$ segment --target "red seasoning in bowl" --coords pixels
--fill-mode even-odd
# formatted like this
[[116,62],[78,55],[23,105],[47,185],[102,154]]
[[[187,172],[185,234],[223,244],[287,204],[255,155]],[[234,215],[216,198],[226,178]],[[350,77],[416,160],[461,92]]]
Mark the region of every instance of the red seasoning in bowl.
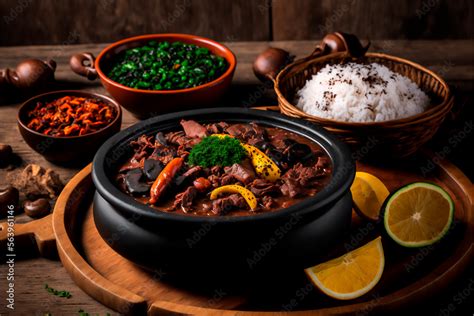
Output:
[[62,137],[79,136],[95,132],[107,126],[113,121],[117,114],[117,110],[112,106],[98,99],[72,96],[65,96],[47,103],[41,102],[37,102],[35,108],[28,113],[28,120],[27,127],[35,131],[49,136]]

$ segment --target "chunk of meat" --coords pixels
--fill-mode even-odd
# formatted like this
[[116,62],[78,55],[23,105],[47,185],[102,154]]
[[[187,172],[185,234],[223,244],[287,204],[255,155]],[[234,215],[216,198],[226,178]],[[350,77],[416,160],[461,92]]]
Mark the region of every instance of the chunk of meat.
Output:
[[266,130],[259,126],[254,122],[249,123],[251,130],[250,130],[245,133],[243,137],[246,141],[248,144],[253,145],[257,144],[257,143],[265,141],[267,138],[266,132],[264,131]]
[[145,147],[150,148],[154,148],[153,136],[142,135],[136,140],[134,140],[130,141],[130,146],[135,149],[142,149]]
[[178,147],[177,152],[177,156],[181,157],[185,159],[189,156],[190,152],[186,146],[187,145],[182,145]]
[[312,184],[313,180],[320,178],[326,175],[326,173],[324,169],[320,168],[317,164],[313,166],[306,167],[301,164],[302,163],[298,163],[293,166],[292,170],[290,170],[293,175],[294,178],[296,178],[300,185],[304,187]]
[[215,175],[220,175],[222,170],[221,166],[213,166],[212,168],[211,166],[210,172]]
[[220,182],[221,180],[219,175],[218,175],[213,174],[209,175],[208,179],[211,183],[212,187],[216,188],[220,186]]
[[227,127],[226,132],[235,137],[239,137],[243,135],[243,134],[252,130],[252,128],[247,124],[234,124]]
[[218,122],[220,123],[214,123],[206,125],[206,129],[209,135],[210,134],[219,134],[224,132],[229,125],[227,123],[223,122]]
[[309,190],[314,188],[315,180],[323,177],[327,175],[327,171],[319,167],[318,168],[318,164],[311,166],[304,167],[301,163],[297,163],[282,176],[282,181],[281,190],[282,194],[287,196],[294,197],[298,195],[303,193],[308,194]]
[[184,145],[188,140],[185,135],[183,131],[178,131],[176,132],[171,132],[166,134],[166,139],[169,143],[180,146],[180,145]]
[[253,182],[249,184],[249,188],[252,193],[256,196],[258,197],[273,194],[280,192],[278,185],[267,180],[258,178],[253,181]]
[[212,134],[210,135],[214,134],[218,134],[222,132],[221,131],[217,125],[218,124],[210,124],[206,126],[206,129],[207,133]]
[[264,129],[260,127],[256,124],[252,122],[253,123],[247,124],[234,124],[226,128],[227,133],[235,137],[239,138],[243,140],[248,144],[253,145],[257,143],[266,139],[266,134]]
[[178,132],[172,132],[167,134],[166,137],[167,141],[172,144],[178,146],[181,155],[185,153],[185,151],[189,151],[193,146],[200,142],[201,138],[191,138],[184,134],[184,132],[180,131]]
[[194,181],[193,180],[197,178],[201,172],[203,168],[200,166],[193,166],[187,170],[183,173],[175,177],[174,184],[179,187],[184,185],[186,184],[190,184]]
[[276,133],[271,136],[271,144],[277,149],[283,152],[287,147],[287,145],[285,141],[286,139],[287,141],[288,137],[285,133]]
[[134,154],[131,160],[138,161],[139,161],[143,158],[148,157],[154,150],[155,149],[153,136],[141,135],[137,140],[133,141],[130,142],[130,146],[134,149]]
[[251,136],[246,138],[244,137],[246,143],[250,145],[254,146],[258,144],[262,141],[262,139],[255,136]]
[[292,178],[282,178],[283,183],[280,188],[282,194],[288,196],[292,198],[300,194],[304,191],[300,186],[297,180],[296,180]]
[[223,215],[228,213],[233,210],[238,209],[242,209],[246,207],[247,205],[244,198],[238,194],[231,194],[229,196],[217,199],[212,202],[212,213],[216,214],[217,215]]
[[261,205],[262,203],[263,207],[265,210],[269,210],[276,207],[279,204],[270,196],[263,196],[261,200]]
[[194,177],[196,176],[202,171],[203,167],[199,166],[193,166],[185,172],[183,174],[184,177]]
[[189,186],[185,191],[180,193],[176,195],[175,200],[173,205],[175,209],[179,207],[186,213],[190,211],[192,207],[194,201],[198,194],[198,190],[193,186]]
[[128,162],[119,169],[119,173],[123,173],[129,170],[137,168],[143,168],[144,160],[146,159],[142,159],[139,161],[134,161],[136,160],[130,161]]
[[263,138],[265,138],[266,134],[266,130],[260,126],[256,123],[254,122],[250,122],[249,124],[255,133],[256,136]]
[[207,135],[207,131],[205,127],[195,121],[191,120],[185,121],[187,120],[181,120],[180,124],[181,124],[183,128],[186,135],[187,136],[193,138],[202,138],[206,136]]
[[160,147],[156,147],[152,154],[150,156],[160,161],[165,165],[169,163],[172,159],[176,157],[177,153],[174,147],[170,147],[158,146]]
[[289,177],[287,178],[282,178],[283,183],[280,188],[281,191],[283,195],[293,198],[300,194],[304,192],[304,191],[300,186],[297,180]]
[[224,174],[220,179],[220,185],[222,186],[227,185],[234,184],[239,180],[236,180],[234,176],[230,174]]
[[225,170],[226,174],[232,175],[234,178],[241,182],[245,184],[249,183],[255,179],[255,173],[253,169],[253,168],[248,161],[249,160],[244,160],[241,164],[237,163],[235,163],[230,167],[225,167]]

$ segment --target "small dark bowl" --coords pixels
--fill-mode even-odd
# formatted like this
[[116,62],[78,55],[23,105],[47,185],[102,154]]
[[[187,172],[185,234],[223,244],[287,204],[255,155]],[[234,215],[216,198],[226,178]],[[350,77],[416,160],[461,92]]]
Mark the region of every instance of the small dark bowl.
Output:
[[[214,104],[227,92],[231,84],[237,62],[236,57],[230,49],[223,45],[210,39],[194,35],[182,34],[149,34],[127,38],[111,44],[102,50],[95,60],[89,53],[75,54],[70,61],[73,71],[90,79],[100,78],[101,82],[110,95],[135,116],[141,119],[172,112],[188,109],[195,109],[200,106]],[[148,90],[132,88],[113,81],[106,75],[110,69],[117,55],[126,50],[144,45],[153,40],[160,42],[165,41],[174,42],[178,41],[206,48],[213,54],[225,58],[229,65],[227,70],[219,77],[207,83],[195,87],[176,90]],[[85,66],[85,61],[93,64]]]
[[[120,131],[122,118],[122,112],[118,103],[111,98],[98,94],[73,90],[63,90],[42,94],[34,97],[25,102],[19,109],[17,119],[19,131],[27,144],[36,152],[45,157],[46,160],[59,164],[91,161],[97,150],[106,140]],[[28,112],[32,110],[38,102],[49,102],[67,95],[98,99],[116,108],[118,114],[113,121],[105,127],[95,132],[79,136],[63,137],[57,137],[45,135],[35,131],[27,127],[28,117]]]
[[[96,190],[94,202],[94,218],[99,233],[112,248],[126,258],[142,266],[153,269],[159,268],[172,273],[182,274],[188,272],[215,276],[221,273],[227,275],[239,272],[257,271],[261,267],[286,267],[294,265],[301,268],[315,263],[315,258],[324,254],[348,232],[351,219],[351,197],[349,189],[355,174],[355,165],[346,146],[320,127],[306,121],[288,117],[272,112],[252,110],[241,108],[215,108],[169,114],[147,120],[130,127],[108,140],[99,150],[94,158],[92,175]],[[114,179],[117,169],[132,152],[128,142],[143,134],[152,134],[180,129],[179,119],[191,119],[204,123],[223,121],[230,122],[250,122],[282,128],[304,136],[320,144],[332,160],[333,172],[330,183],[317,194],[287,208],[272,212],[246,216],[228,216],[216,217],[181,215],[169,212],[156,211],[119,190]]]

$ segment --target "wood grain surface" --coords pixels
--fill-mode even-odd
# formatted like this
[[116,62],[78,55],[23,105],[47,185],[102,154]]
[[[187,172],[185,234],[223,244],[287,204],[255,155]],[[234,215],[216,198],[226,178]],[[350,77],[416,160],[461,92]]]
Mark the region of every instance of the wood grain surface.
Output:
[[2,0],[0,4],[0,17],[2,17],[0,32],[0,45],[63,44],[93,43],[110,42],[131,36],[152,33],[188,33],[212,38],[221,41],[254,40],[270,40],[270,9],[266,4],[266,0],[249,1],[245,0],[224,1],[206,0],[160,0],[156,1],[138,0],[69,0],[63,1],[45,0],[41,1],[23,0]]
[[[93,297],[115,310],[128,315],[144,315],[147,309],[149,315],[172,312],[185,314],[228,315],[262,315],[259,311],[278,311],[294,298],[294,292],[309,285],[302,272],[294,273],[291,283],[277,277],[271,285],[255,282],[243,290],[237,291],[222,288],[222,284],[217,287],[197,286],[191,283],[166,281],[166,270],[147,271],[136,266],[113,251],[99,235],[94,222],[92,211],[93,189],[90,164],[79,172],[66,186],[56,204],[52,221],[47,226],[53,225],[60,258],[65,268],[78,285]],[[419,166],[433,159],[433,155],[422,156],[406,162],[379,165],[358,163],[357,170],[377,175],[391,191],[408,182],[427,180],[443,186],[453,198],[456,210],[454,224],[444,241],[423,249],[408,249],[397,246],[388,239],[383,239],[386,264],[382,278],[375,288],[365,296],[346,303],[330,299],[316,291],[309,290],[305,297],[285,310],[301,314],[309,310],[318,315],[329,313],[350,313],[363,312],[369,309],[379,312],[395,311],[414,302],[420,303],[440,292],[463,273],[474,257],[474,187],[461,171],[449,162],[440,160],[429,174],[423,176]],[[380,227],[362,220],[353,213],[351,232],[342,244],[334,249],[329,257],[340,255],[347,247],[356,248],[381,234]],[[37,223],[36,234],[42,234],[45,229],[45,223]],[[19,231],[29,224],[18,225]]]
[[474,11],[473,2],[469,0],[451,1],[447,0],[431,1],[421,0],[391,1],[351,0],[295,0],[290,2],[283,0],[273,0],[272,4],[273,40],[284,40],[288,39],[303,40],[320,38],[329,31],[339,30],[372,39],[430,39],[453,38],[473,38],[472,21],[474,17]]
[[[440,156],[447,157],[458,165],[472,180],[474,176],[472,164],[474,157],[472,153],[473,133],[468,129],[474,119],[473,95],[474,87],[474,42],[470,40],[422,41],[383,40],[373,41],[371,50],[384,52],[413,60],[439,73],[454,88],[456,99],[456,108],[452,116],[430,145]],[[50,312],[54,315],[74,315],[80,308],[90,313],[103,315],[110,310],[94,300],[78,288],[58,261],[38,258],[27,258],[16,262],[16,312],[20,315],[42,315],[46,312]],[[233,42],[225,43],[237,54],[238,64],[231,92],[222,102],[227,105],[267,105],[276,103],[270,86],[259,83],[252,73],[251,67],[253,60],[258,53],[270,45],[288,49],[298,57],[303,57],[312,51],[315,41],[283,41],[278,42]],[[83,51],[90,51],[97,54],[106,44],[84,44],[78,45],[8,47],[0,48],[0,68],[13,67],[20,61],[27,58],[54,58],[58,63],[58,68],[56,73],[57,83],[48,89],[81,89],[107,94],[98,81],[91,82],[77,76],[70,71],[68,61],[71,54]],[[22,161],[17,164],[23,166],[28,163],[37,163],[45,167],[54,168],[61,176],[66,183],[80,168],[69,168],[52,165],[30,149],[24,142],[18,132],[16,125],[16,113],[21,100],[6,99],[0,94],[0,143],[9,143]],[[446,289],[446,294],[428,309],[438,315],[440,309],[445,308],[454,303],[452,297],[469,285],[471,273],[462,281]],[[73,296],[70,300],[52,296],[44,290],[44,282],[55,288],[72,291]],[[9,181],[21,168],[14,170],[0,169],[0,181]],[[137,121],[125,110],[122,129]],[[3,263],[0,268],[1,276],[6,275],[7,267]],[[21,222],[29,221],[25,215],[20,215],[16,221]],[[0,301],[4,303],[5,292],[0,290]],[[2,303],[0,313],[9,314]],[[2,289],[5,281],[1,279]]]
[[155,1],[137,0],[106,0],[92,1],[70,0],[62,1],[2,0],[0,4],[0,45],[69,44],[110,42],[126,37],[139,34],[172,32],[189,33],[213,38],[222,41],[301,40],[321,38],[325,33],[340,30],[373,39],[416,39],[473,38],[472,21],[474,15],[473,1],[425,0],[374,1],[368,0],[258,0],[254,1],[242,0],[224,1],[202,0],[159,0]]
[[357,0],[241,0],[225,1],[203,0],[159,0],[155,1],[137,0],[68,0],[64,1],[44,0],[40,1],[26,0],[2,0],[0,4],[0,45],[67,44],[111,42],[122,38],[140,34],[174,32],[195,34],[223,41],[302,40],[321,38],[326,33],[340,30],[375,39],[452,39],[473,38],[472,22],[474,15],[474,3],[469,0],[409,0],[387,1]]

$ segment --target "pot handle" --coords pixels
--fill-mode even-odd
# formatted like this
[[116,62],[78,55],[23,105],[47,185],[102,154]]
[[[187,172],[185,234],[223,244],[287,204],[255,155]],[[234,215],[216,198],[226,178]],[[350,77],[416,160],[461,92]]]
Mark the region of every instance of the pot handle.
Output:
[[[52,213],[42,218],[25,223],[15,223],[10,226],[8,221],[0,223],[0,247],[4,250],[8,257],[9,253],[16,255],[22,253],[29,253],[35,247],[41,256],[47,258],[56,258],[57,256],[56,241],[52,225]],[[10,246],[13,251],[8,251]]]
[[54,81],[54,73],[56,69],[56,62],[52,60],[45,61],[37,59],[26,59],[18,64],[15,69],[6,68],[4,69],[0,69],[0,88],[16,87],[22,89],[33,89],[41,87],[45,83]]
[[[94,65],[95,61],[95,58],[92,53],[86,52],[82,52],[84,53],[79,53],[71,56],[70,61],[70,66],[73,71],[77,74],[85,77],[89,79],[89,80],[93,80],[97,79],[98,75]],[[84,63],[87,62],[87,64]]]
[[253,64],[253,71],[257,78],[264,82],[269,80],[274,81],[280,70],[293,61],[294,57],[288,51],[278,48],[270,47],[258,55]]
[[327,55],[332,53],[341,52],[347,52],[349,56],[358,58],[364,56],[368,49],[370,45],[370,40],[364,47],[356,35],[340,32],[335,32],[326,35],[322,40],[315,48],[309,57],[313,57],[311,58]]
[[[370,45],[369,41],[367,45],[363,46],[360,41],[355,35],[339,32],[327,34],[309,56],[303,59],[304,60],[326,55],[331,53],[347,51],[350,56],[355,57],[362,57],[367,51]],[[275,81],[277,75],[284,67],[293,61],[294,56],[291,56],[289,52],[279,48],[270,47],[258,55],[253,64],[253,70],[256,76],[262,81],[270,80]]]

